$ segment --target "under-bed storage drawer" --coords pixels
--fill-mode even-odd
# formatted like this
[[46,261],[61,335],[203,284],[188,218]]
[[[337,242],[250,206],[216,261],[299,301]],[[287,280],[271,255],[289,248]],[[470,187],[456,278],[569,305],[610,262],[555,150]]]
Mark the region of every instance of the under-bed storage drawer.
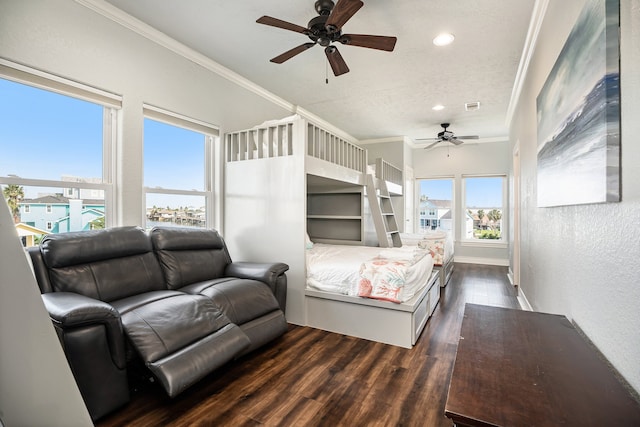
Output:
[[[425,326],[430,314],[429,292],[427,293],[422,300],[418,305],[413,315],[412,324],[412,345],[416,343],[417,340]],[[433,287],[439,287],[438,285]]]
[[432,315],[439,301],[440,297],[440,292],[441,288],[438,283],[430,289],[428,293],[429,305],[429,317]]

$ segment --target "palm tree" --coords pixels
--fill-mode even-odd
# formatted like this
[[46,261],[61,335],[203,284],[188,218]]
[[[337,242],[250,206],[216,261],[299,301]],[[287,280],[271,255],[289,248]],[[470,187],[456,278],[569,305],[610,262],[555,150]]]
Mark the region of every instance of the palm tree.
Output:
[[496,209],[492,209],[487,215],[489,219],[492,223],[492,228],[494,229],[496,228],[496,224],[500,221],[502,217],[502,213],[498,210]]
[[24,191],[23,187],[15,184],[10,184],[3,189],[3,193],[14,219],[14,223],[20,223],[20,209],[19,204],[24,198]]

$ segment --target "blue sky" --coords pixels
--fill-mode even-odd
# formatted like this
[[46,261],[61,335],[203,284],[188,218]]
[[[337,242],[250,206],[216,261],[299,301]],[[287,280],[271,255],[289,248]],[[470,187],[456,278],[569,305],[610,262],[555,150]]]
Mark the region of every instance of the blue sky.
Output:
[[[102,165],[103,110],[102,106],[2,79],[0,80],[0,176],[16,175],[22,178],[60,180],[62,175],[69,175],[90,178],[102,178]],[[204,190],[204,135],[195,132],[147,119],[145,123],[145,142],[144,148],[145,164],[144,178],[146,186],[193,190]],[[26,197],[37,197],[37,192],[51,192],[52,189],[26,189]],[[169,197],[172,203],[176,202],[176,197]],[[161,196],[153,196],[154,202]]]
[[14,174],[26,178],[59,180],[62,174],[87,177],[102,177],[102,107],[100,106],[5,80],[0,78],[0,175]]
[[[502,206],[502,177],[483,177],[481,178],[466,178],[467,204],[468,207],[498,207]],[[425,179],[420,181],[420,188],[421,194],[427,195],[430,199],[451,200],[453,193],[453,179]]]

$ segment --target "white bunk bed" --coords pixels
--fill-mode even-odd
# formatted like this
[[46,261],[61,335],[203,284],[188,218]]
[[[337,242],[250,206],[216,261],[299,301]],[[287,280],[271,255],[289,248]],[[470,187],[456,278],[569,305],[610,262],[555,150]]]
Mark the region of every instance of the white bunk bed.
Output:
[[[355,144],[355,140],[336,131],[331,132],[307,119],[296,115],[281,120],[266,122],[253,128],[225,134],[225,240],[237,260],[280,261],[289,264],[286,317],[289,322],[410,348],[421,332],[439,297],[431,285],[437,282],[437,273],[425,278],[427,285],[411,300],[400,304],[306,289],[305,237],[308,232],[314,242],[349,245],[375,244],[369,203],[365,201],[367,178],[367,151]],[[376,165],[376,185],[382,182],[396,192],[402,189],[402,172],[381,160]]]
[[451,233],[435,230],[437,231],[420,234],[406,233],[400,233],[400,237],[404,246],[420,246],[429,250],[432,254],[434,261],[434,269],[438,271],[440,279],[440,286],[445,287],[450,279],[453,272],[454,264],[454,243]]

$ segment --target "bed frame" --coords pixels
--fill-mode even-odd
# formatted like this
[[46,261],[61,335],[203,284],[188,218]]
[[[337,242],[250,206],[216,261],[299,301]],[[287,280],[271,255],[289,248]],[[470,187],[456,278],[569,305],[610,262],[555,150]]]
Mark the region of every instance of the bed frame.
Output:
[[450,279],[453,272],[454,266],[454,257],[450,256],[448,260],[442,265],[435,265],[434,270],[438,272],[439,278],[439,282],[441,287],[445,287]]
[[416,342],[433,312],[440,298],[439,274],[434,270],[422,291],[407,302],[400,304],[372,299],[337,294],[307,289],[306,294],[307,324],[311,327],[383,343],[407,348],[411,348]]
[[[356,140],[336,130],[331,130],[297,114],[281,120],[269,121],[250,129],[225,134],[225,213],[224,236],[229,249],[239,260],[280,261],[289,264],[286,316],[290,323],[310,326],[410,348],[417,338],[436,302],[439,291],[428,288],[408,304],[397,304],[310,291],[306,289],[306,274],[305,235],[307,231],[307,189],[322,183],[331,186],[346,186],[363,191],[366,183],[368,161],[366,150],[356,145]],[[402,171],[379,158],[375,165],[376,179],[385,181],[391,193],[401,194],[403,179]],[[368,244],[367,237],[375,234],[372,221],[368,221],[363,197],[362,230],[360,240],[350,244]],[[397,325],[392,330],[384,332],[384,324]],[[351,326],[354,316],[360,320],[357,327]],[[433,283],[439,276],[434,274],[428,283]],[[344,222],[355,220],[348,215]],[[342,218],[330,218],[338,222]]]

